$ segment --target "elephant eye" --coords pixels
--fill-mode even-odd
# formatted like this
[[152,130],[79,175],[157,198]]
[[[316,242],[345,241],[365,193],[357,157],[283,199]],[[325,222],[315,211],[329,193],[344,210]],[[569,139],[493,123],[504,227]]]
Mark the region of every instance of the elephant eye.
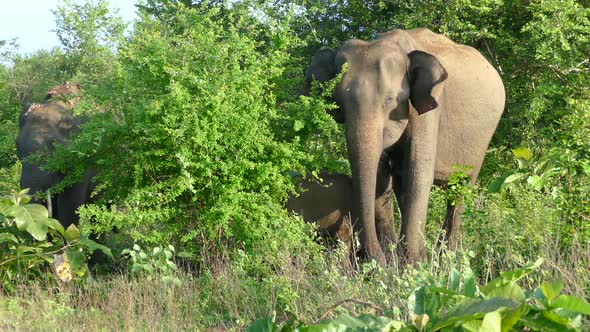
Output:
[[390,96],[389,98],[388,96],[385,102],[386,105],[390,105],[394,100],[394,98]]

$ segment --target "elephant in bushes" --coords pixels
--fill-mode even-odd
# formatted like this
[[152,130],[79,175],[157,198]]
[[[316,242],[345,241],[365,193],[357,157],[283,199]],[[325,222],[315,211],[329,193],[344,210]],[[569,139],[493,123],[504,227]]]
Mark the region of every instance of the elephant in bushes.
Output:
[[298,196],[292,196],[288,199],[287,206],[289,211],[299,215],[307,222],[314,222],[318,224],[318,230],[321,236],[330,241],[341,241],[346,245],[348,256],[343,258],[342,265],[343,270],[348,272],[351,271],[355,261],[355,252],[353,246],[353,239],[352,228],[349,217],[352,200],[352,184],[349,176],[342,174],[334,174],[323,171],[319,173],[319,178],[323,180],[321,183],[309,177],[299,183],[302,191]]
[[[79,100],[81,90],[79,84],[69,82],[65,82],[47,92],[46,98],[43,102],[25,106],[20,116],[19,123],[20,128],[16,143],[17,151],[19,158],[22,162],[22,169],[20,181],[21,188],[30,188],[30,193],[45,192],[62,181],[66,175],[43,170],[41,165],[27,157],[39,153],[51,153],[53,149],[53,143],[64,143],[72,133],[79,131],[80,121],[72,114],[71,110]],[[58,219],[63,226],[67,227],[72,223],[76,224],[79,219],[76,211],[80,206],[88,201],[93,188],[91,181],[93,171],[86,171],[81,182],[75,184],[56,194],[44,196],[50,198],[51,203],[36,201],[42,204],[46,203],[54,218]]]
[[[411,262],[425,258],[425,226],[429,193],[434,182],[444,185],[446,179],[454,170],[453,165],[471,166],[470,176],[473,183],[479,173],[486,150],[504,109],[505,97],[504,87],[500,76],[490,63],[474,48],[458,44],[427,29],[409,30],[394,30],[380,35],[377,39],[370,42],[355,39],[346,41],[338,50],[324,49],[317,52],[305,74],[308,85],[314,77],[321,82],[331,79],[341,72],[345,62],[348,67],[331,95],[340,109],[333,113],[335,119],[345,123],[348,158],[351,166],[353,195],[352,217],[360,234],[361,248],[368,257],[376,259],[380,264],[386,264],[387,260],[382,242],[390,243],[393,237],[393,212],[391,207],[378,203],[388,200],[393,191],[398,202],[401,215],[400,257]],[[445,237],[453,249],[456,245],[462,207],[449,204],[444,224]]]

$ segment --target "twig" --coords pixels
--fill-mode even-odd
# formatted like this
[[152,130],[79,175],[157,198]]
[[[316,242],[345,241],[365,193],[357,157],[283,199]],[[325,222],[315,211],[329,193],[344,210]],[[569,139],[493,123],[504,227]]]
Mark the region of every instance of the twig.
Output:
[[483,42],[486,47],[486,48],[492,59],[492,61],[496,69],[499,73],[501,75],[503,75],[503,71],[499,64],[495,55],[491,49],[488,42],[486,38],[483,38]]
[[68,248],[73,246],[73,244],[68,244],[65,246],[50,252],[45,252],[32,254],[28,254],[22,255],[15,257],[13,257],[2,262],[0,262],[0,266],[4,265],[8,263],[17,259],[25,258],[29,257],[42,256],[55,254],[61,251],[65,251]]
[[383,308],[380,307],[372,303],[353,299],[344,299],[331,306],[320,318],[316,323],[324,319],[330,314],[338,307],[346,303],[351,302],[357,304],[368,306],[374,309],[379,311],[383,311]]

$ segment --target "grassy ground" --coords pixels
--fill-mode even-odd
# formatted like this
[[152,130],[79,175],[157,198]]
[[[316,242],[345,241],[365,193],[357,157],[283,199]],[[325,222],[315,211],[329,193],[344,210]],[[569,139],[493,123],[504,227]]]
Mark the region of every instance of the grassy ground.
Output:
[[[0,294],[0,330],[35,331],[105,331],[126,330],[155,331],[204,330],[214,328],[218,330],[242,330],[258,317],[275,316],[278,322],[295,319],[310,323],[345,312],[354,314],[373,313],[407,321],[407,296],[417,285],[437,283],[444,285],[451,270],[465,271],[469,266],[482,284],[498,276],[499,272],[516,268],[544,256],[545,262],[540,271],[520,281],[524,289],[532,289],[544,281],[565,280],[564,293],[590,299],[590,245],[582,243],[575,238],[561,239],[559,230],[564,226],[554,208],[539,196],[521,194],[511,196],[498,196],[479,200],[464,213],[462,249],[454,252],[439,252],[430,245],[428,262],[402,270],[395,264],[386,270],[367,263],[353,276],[345,276],[340,269],[338,255],[329,253],[303,261],[302,256],[293,254],[281,267],[270,272],[254,273],[236,261],[219,260],[196,272],[181,268],[173,276],[181,282],[175,283],[161,275],[133,274],[124,268],[121,272],[95,276],[79,283],[59,284],[50,274],[47,279],[23,282],[12,294]],[[428,220],[438,220],[444,215],[445,201],[433,192]],[[437,223],[431,223],[429,242],[437,238]]]
[[[178,286],[155,275],[131,276],[127,274],[115,274],[91,279],[82,284],[57,285],[52,279],[19,286],[16,294],[0,297],[0,330],[37,331],[103,331],[126,330],[157,331],[202,330],[214,328],[221,330],[240,330],[252,323],[258,317],[276,315],[278,322],[296,318],[309,323],[344,312],[381,314],[404,320],[408,293],[418,285],[434,280],[442,281],[454,267],[460,270],[466,267],[467,255],[448,255],[402,272],[395,268],[383,270],[367,263],[355,276],[344,276],[334,262],[338,259],[328,257],[318,258],[311,268],[299,266],[296,258],[284,269],[271,276],[257,278],[247,275],[229,264],[220,264],[202,273],[175,273],[181,282]],[[588,298],[590,251],[580,246],[575,251],[558,253],[551,248],[544,248],[545,262],[542,271],[522,282],[533,288],[542,280],[565,279],[567,293]]]

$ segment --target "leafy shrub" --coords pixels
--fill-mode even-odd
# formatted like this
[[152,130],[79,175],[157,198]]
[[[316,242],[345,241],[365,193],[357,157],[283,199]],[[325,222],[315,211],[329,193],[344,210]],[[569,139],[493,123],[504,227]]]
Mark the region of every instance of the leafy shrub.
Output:
[[544,260],[540,259],[515,271],[502,272],[500,277],[482,286],[478,286],[470,268],[461,275],[457,270],[453,270],[448,278],[439,283],[428,284],[418,287],[409,295],[407,305],[411,319],[408,323],[382,316],[362,315],[357,318],[347,315],[331,320],[324,320],[316,324],[307,325],[292,321],[280,326],[276,324],[272,318],[261,318],[248,328],[247,331],[423,331],[449,331],[457,329],[469,331],[508,331],[512,329],[548,331],[579,331],[582,326],[582,314],[590,316],[590,304],[579,298],[567,295],[560,295],[564,282],[544,282],[532,291],[524,291],[516,282],[539,268]]
[[25,281],[30,278],[44,274],[48,265],[58,259],[57,274],[62,281],[70,281],[75,275],[82,276],[88,271],[86,265],[87,255],[98,249],[112,257],[110,249],[95,242],[82,235],[73,224],[65,230],[58,221],[49,217],[47,209],[43,206],[38,204],[28,204],[31,198],[27,193],[27,189],[0,198],[0,220],[1,224],[0,233],[0,284],[5,291],[13,291],[14,281]]
[[121,252],[121,255],[127,255],[131,258],[130,263],[130,270],[131,274],[141,275],[146,274],[149,281],[155,276],[159,276],[165,284],[172,283],[178,286],[181,282],[179,278],[173,275],[178,271],[176,263],[173,261],[176,255],[174,247],[171,245],[163,248],[159,246],[154,247],[152,251],[143,251],[139,245],[135,244],[132,249],[126,249]]
[[253,39],[249,20],[229,15],[220,17],[220,8],[207,6],[188,8],[180,4],[167,3],[161,15],[156,18],[144,12],[127,42],[121,45],[116,72],[102,79],[112,82],[112,91],[102,90],[100,81],[82,105],[100,105],[111,100],[119,100],[86,123],[80,135],[65,148],[57,148],[51,169],[82,169],[93,166],[100,170],[98,180],[102,202],[109,202],[111,207],[101,204],[85,207],[80,211],[83,224],[102,233],[115,227],[143,245],[154,246],[170,243],[180,250],[193,252],[195,257],[207,263],[229,256],[244,258],[256,273],[288,264],[284,261],[290,251],[312,256],[317,247],[309,237],[310,227],[288,215],[282,205],[289,191],[293,190],[291,171],[305,172],[304,165],[309,158],[299,147],[301,140],[282,134],[281,120],[286,117],[278,107],[273,89],[281,89],[275,83],[290,64],[287,45],[276,41],[288,38],[288,33],[272,22],[254,29],[269,40],[266,44]]

